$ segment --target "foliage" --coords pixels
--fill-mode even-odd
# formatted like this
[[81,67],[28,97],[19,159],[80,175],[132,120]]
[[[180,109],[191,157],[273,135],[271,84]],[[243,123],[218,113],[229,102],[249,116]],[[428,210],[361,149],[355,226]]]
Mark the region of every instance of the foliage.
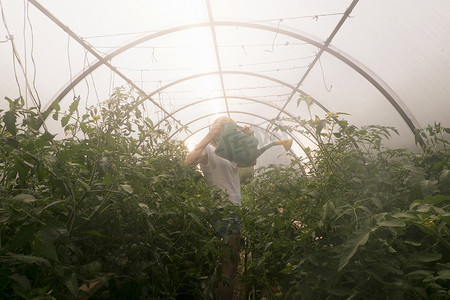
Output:
[[61,113],[55,104],[53,119],[60,120],[67,137],[59,140],[46,129],[38,129],[40,115],[35,108],[25,108],[22,98],[9,100],[11,110],[1,113],[0,136],[0,278],[0,298],[15,299],[72,299],[83,297],[82,285],[99,281],[103,287],[97,294],[100,298],[131,299],[195,299],[211,297],[211,279],[222,245],[210,229],[210,219],[217,217],[215,207],[222,202],[222,196],[206,184],[198,172],[183,165],[185,149],[181,143],[167,142],[164,131],[155,128],[151,120],[143,117],[139,109],[134,107],[141,99],[121,87],[100,106],[89,109],[86,114],[79,115],[78,107],[80,99],[76,97],[66,114]]
[[[66,137],[58,140],[46,127],[40,128],[42,117],[36,108],[25,108],[23,99],[9,100],[10,110],[0,113],[0,299],[74,299],[83,297],[125,299],[211,299],[215,269],[223,244],[211,231],[210,221],[219,218],[217,205],[227,205],[220,192],[207,185],[199,172],[183,165],[186,148],[177,141],[168,141],[164,130],[155,126],[138,108],[142,97],[119,87],[108,100],[81,115],[78,109],[80,98],[75,98],[67,113],[61,113],[58,104],[52,105],[54,119],[60,121]],[[449,297],[450,267],[450,211],[449,130],[437,123],[415,132],[424,142],[420,153],[409,153],[404,150],[385,148],[385,141],[397,132],[393,128],[376,125],[359,128],[340,118],[341,114],[329,113],[321,118],[310,114],[309,119],[294,118],[278,129],[302,134],[314,147],[303,149],[309,160],[294,160],[290,166],[269,166],[258,170],[256,175],[246,168],[241,174],[247,183],[243,189],[242,226],[245,239],[245,270],[242,280],[251,296],[292,299],[445,299]],[[86,295],[82,287],[98,284],[102,287],[94,296]]]
[[[436,124],[418,132],[426,142],[422,153],[410,153],[400,149],[387,149],[383,145],[396,129],[382,126],[368,126],[359,128],[340,118],[340,114],[329,113],[323,118],[313,116],[309,119],[289,119],[291,125],[278,128],[302,134],[315,145],[314,149],[304,149],[311,161],[297,161],[288,167],[272,166],[262,168],[244,190],[243,208],[244,234],[247,240],[245,273],[244,280],[248,290],[254,294],[271,298],[302,299],[447,299],[450,295],[450,235],[449,231],[450,213],[449,129]],[[302,174],[301,169],[308,170],[307,177]]]

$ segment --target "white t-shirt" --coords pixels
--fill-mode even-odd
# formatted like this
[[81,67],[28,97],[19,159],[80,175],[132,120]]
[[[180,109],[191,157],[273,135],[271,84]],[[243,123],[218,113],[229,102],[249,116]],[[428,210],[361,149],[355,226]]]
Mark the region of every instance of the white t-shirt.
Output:
[[228,195],[231,202],[236,205],[241,205],[240,181],[238,167],[236,163],[232,162],[220,157],[215,154],[215,147],[208,145],[206,148],[208,160],[206,164],[201,163],[200,166],[203,173],[207,182],[212,183],[220,189],[226,191]]

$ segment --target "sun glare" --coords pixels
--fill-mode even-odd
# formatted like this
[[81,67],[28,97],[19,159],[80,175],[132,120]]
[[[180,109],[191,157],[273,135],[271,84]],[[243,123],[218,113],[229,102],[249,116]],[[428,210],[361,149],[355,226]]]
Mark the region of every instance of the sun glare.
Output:
[[182,20],[186,23],[194,23],[203,21],[208,20],[208,13],[205,1],[201,0],[190,1],[182,0],[176,0],[172,2],[171,0],[173,9],[174,17],[180,20]]
[[217,99],[211,102],[209,109],[210,109],[210,120],[214,121],[217,118],[225,114],[226,110],[226,108],[225,101],[222,99]]
[[196,142],[191,138],[190,138],[186,140],[185,143],[185,144],[189,151],[191,151],[195,148],[196,144]]

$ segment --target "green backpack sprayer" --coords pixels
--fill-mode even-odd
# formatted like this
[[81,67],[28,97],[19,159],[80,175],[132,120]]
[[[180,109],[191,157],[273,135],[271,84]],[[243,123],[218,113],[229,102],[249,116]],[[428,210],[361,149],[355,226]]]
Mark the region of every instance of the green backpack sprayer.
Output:
[[243,133],[238,129],[242,128],[233,122],[225,122],[224,126],[215,151],[218,156],[239,164],[242,167],[255,165],[258,157],[268,149],[276,145],[282,145],[287,152],[292,144],[292,139],[274,141],[258,149],[258,141],[255,136]]

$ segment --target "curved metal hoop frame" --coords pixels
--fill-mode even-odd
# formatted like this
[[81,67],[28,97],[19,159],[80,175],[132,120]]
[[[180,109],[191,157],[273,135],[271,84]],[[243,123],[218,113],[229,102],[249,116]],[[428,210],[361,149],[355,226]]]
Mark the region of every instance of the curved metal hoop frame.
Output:
[[[102,56],[66,26],[35,0],[28,0],[32,4],[48,17],[96,57],[99,61],[82,73],[57,95],[53,101],[47,104],[47,109],[43,114],[45,119],[49,115],[52,109],[52,104],[61,101],[67,93],[87,75],[100,66],[104,64],[143,94],[146,95],[143,101],[149,100],[172,118],[172,114],[168,112],[156,102],[148,95],[155,94],[155,91],[150,94],[147,94],[134,84],[132,81],[110,64],[111,59],[123,52],[146,41],[172,33],[195,28],[208,27],[240,27],[273,32],[278,34],[285,35],[300,40],[317,47],[335,57],[357,72],[372,84],[391,104],[407,124],[414,135],[419,124],[404,103],[386,83],[373,72],[349,55],[321,40],[303,33],[297,33],[290,31],[265,25],[242,22],[220,21],[212,21],[174,27],[143,37],[120,48],[108,55]],[[221,76],[227,72],[220,71],[215,73]],[[186,80],[193,78],[191,77],[183,79]],[[173,83],[165,87],[173,85]],[[180,80],[175,81],[180,83]]]
[[[247,97],[235,96],[231,97],[228,98],[245,100],[251,102],[255,102],[262,105],[268,106],[283,113],[292,118],[294,118],[294,116],[288,112],[282,110],[278,107],[270,103],[251,98]],[[211,101],[222,98],[225,96],[221,96],[219,97],[215,97],[202,99],[188,104],[172,112],[172,116],[182,111],[183,110],[195,105],[198,104],[209,101]],[[155,128],[156,127],[169,118],[166,116],[155,124]]]
[[[241,71],[212,71],[214,72],[209,72],[192,75],[172,82],[146,95],[146,96],[150,97],[172,86],[185,81],[197,78],[204,76],[216,75],[220,74],[227,75],[242,75],[261,78],[267,80],[272,81],[279,84],[289,88],[290,89],[295,92],[297,92],[303,95],[311,97],[311,100],[323,110],[327,113],[330,111],[318,101],[303,91],[290,84],[278,79],[257,73]],[[130,111],[134,110],[137,106],[141,104],[145,101],[147,97],[144,97],[141,101],[137,103],[134,107],[130,108]],[[173,113],[169,115],[172,117]]]

